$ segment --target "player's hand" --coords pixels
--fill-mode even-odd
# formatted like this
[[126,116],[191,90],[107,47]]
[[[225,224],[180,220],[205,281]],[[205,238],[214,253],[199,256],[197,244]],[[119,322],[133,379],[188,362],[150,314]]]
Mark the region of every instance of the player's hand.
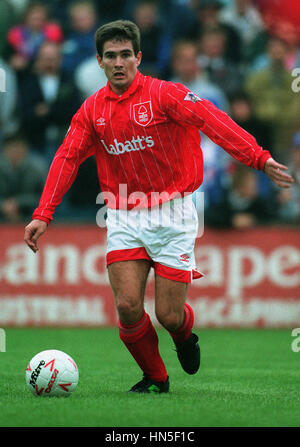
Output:
[[264,171],[274,183],[283,188],[290,188],[291,185],[294,181],[294,179],[288,174],[286,172],[288,169],[288,167],[284,165],[277,163],[273,158],[269,158],[266,162],[265,164]]
[[38,251],[37,241],[40,236],[46,231],[47,227],[47,223],[41,220],[35,219],[28,224],[25,228],[24,240],[31,250],[35,253]]

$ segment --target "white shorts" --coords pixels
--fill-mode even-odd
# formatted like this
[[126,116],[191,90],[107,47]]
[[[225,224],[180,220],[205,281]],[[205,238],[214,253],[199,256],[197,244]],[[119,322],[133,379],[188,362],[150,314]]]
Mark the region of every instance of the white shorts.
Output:
[[152,208],[124,210],[107,209],[107,252],[106,257],[107,265],[120,261],[143,259],[151,261],[154,271],[158,275],[172,280],[189,283],[194,279],[204,276],[196,269],[194,253],[194,247],[198,229],[198,217],[191,195],[181,198],[175,199]]

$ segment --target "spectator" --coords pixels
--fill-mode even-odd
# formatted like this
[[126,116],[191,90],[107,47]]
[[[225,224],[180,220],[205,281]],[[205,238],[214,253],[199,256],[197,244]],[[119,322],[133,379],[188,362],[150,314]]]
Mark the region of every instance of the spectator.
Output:
[[171,79],[172,82],[179,82],[183,84],[200,97],[207,99],[214,103],[217,107],[227,111],[228,105],[226,97],[220,88],[208,80],[207,76],[202,69],[197,60],[197,45],[191,41],[179,41],[174,45],[172,53],[171,64],[171,68],[173,75]]
[[[187,41],[178,41],[173,48],[172,61],[171,65],[173,74],[172,82],[179,82],[185,85],[194,93],[201,97],[209,100],[217,106],[225,111],[228,107],[227,100],[221,89],[209,81],[206,75],[202,70],[197,63],[197,47],[195,43]],[[195,204],[198,212],[201,213],[201,200],[199,203],[196,199],[199,192],[205,192],[205,200],[204,202],[205,208],[219,199],[219,192],[222,184],[226,178],[226,171],[229,160],[229,156],[223,151],[204,134],[201,131],[201,146],[203,154],[204,164],[204,175],[205,181],[201,186],[194,194]]]
[[61,72],[61,53],[60,46],[54,43],[46,42],[40,48],[34,67],[34,71],[27,76],[21,84],[20,93],[20,107],[22,112],[22,123],[24,131],[34,149],[44,154],[50,162],[65,134],[73,115],[80,106],[80,94],[71,78]]
[[194,10],[191,6],[191,1],[189,0],[184,1],[180,0],[165,0],[160,4],[162,5],[161,9],[164,26],[167,31],[171,37],[172,41],[182,40],[192,40],[195,38],[194,33],[190,30],[195,30],[198,22],[197,21]]
[[274,155],[278,157],[284,162],[287,157],[287,148],[291,140],[299,125],[300,95],[293,92],[292,87],[293,78],[290,72],[284,68],[284,62],[288,48],[287,44],[283,41],[277,38],[272,37],[269,41],[268,46],[268,52],[270,59],[270,65],[266,68],[248,76],[245,83],[245,88],[250,97],[253,107],[254,114],[261,120],[269,123],[274,128]]
[[240,89],[243,79],[242,73],[238,65],[227,59],[225,52],[226,46],[226,35],[221,28],[216,28],[205,31],[201,36],[199,43],[199,50],[198,63],[206,72],[210,81],[219,86],[225,93],[228,96]]
[[201,185],[193,194],[193,198],[198,214],[202,213],[202,202],[197,197],[198,193],[204,193],[205,196],[204,205],[205,210],[217,204],[222,198],[222,192],[229,182],[229,171],[231,163],[229,155],[223,151],[205,135],[201,133],[201,147],[203,155],[203,165],[204,163],[203,171],[204,181]]
[[[300,67],[300,51],[297,47],[292,44],[285,41],[281,43],[280,39],[269,36],[269,40],[273,40],[273,46],[276,42],[279,48],[282,44],[285,48],[283,62],[284,68],[289,71],[291,71],[295,68]],[[249,73],[253,72],[253,73],[270,67],[272,64],[272,59],[270,51],[266,50],[256,58],[255,58],[253,62],[249,68]],[[280,48],[277,50],[280,51]]]
[[267,122],[259,118],[254,114],[253,107],[252,103],[248,94],[242,90],[232,95],[230,99],[230,114],[233,120],[235,121],[248,132],[255,136],[256,139],[260,145],[269,150],[272,148],[274,143],[273,130],[272,126]]
[[158,5],[152,0],[143,0],[138,2],[133,12],[133,20],[140,29],[143,52],[142,63],[141,61],[140,69],[144,75],[148,74],[159,77],[167,67],[169,60],[171,48],[171,42],[168,35],[165,31],[160,19]]
[[191,30],[190,37],[196,39],[201,38],[202,34],[208,31],[218,29],[222,30],[224,37],[224,57],[228,60],[236,63],[240,62],[242,58],[241,41],[239,34],[234,27],[226,23],[222,23],[220,19],[221,11],[224,5],[224,2],[220,0],[197,0],[191,4],[194,9],[196,15],[197,21]]
[[91,220],[95,221],[97,212],[102,205],[96,204],[96,199],[101,190],[97,176],[97,169],[95,156],[91,156],[80,165],[76,179],[69,192],[67,201],[68,207],[65,204],[65,214],[64,218],[70,217],[76,217],[76,221],[79,215],[81,220],[82,221]]
[[289,164],[290,172],[296,182],[287,190],[278,190],[278,218],[281,223],[291,223],[299,225],[300,221],[300,132],[295,134],[293,139],[291,152],[290,153],[290,159]]
[[[257,118],[253,112],[253,108],[249,97],[244,91],[238,92],[230,98],[230,114],[234,121],[236,121],[240,126],[253,135],[254,135],[257,141],[264,149],[268,149],[272,148],[274,143],[273,133],[273,128],[269,124],[269,123]],[[257,172],[259,191],[260,195],[267,197],[273,192],[272,182],[269,181],[269,178],[264,175],[264,172]]]
[[18,122],[16,115],[17,97],[17,81],[15,73],[13,69],[9,66],[0,58],[0,143],[1,143],[2,138],[16,131],[17,126]]
[[95,53],[94,34],[98,25],[98,19],[95,7],[93,2],[84,0],[77,0],[71,4],[69,9],[70,27],[70,31],[63,46],[63,56],[62,69],[67,73],[73,73],[80,64],[89,58],[93,56],[95,57]]
[[10,65],[19,73],[21,73],[27,69],[36,56],[41,45],[46,41],[61,43],[63,39],[62,31],[59,25],[50,21],[48,17],[47,7],[43,3],[34,1],[29,3],[25,10],[23,21],[22,23],[11,28],[8,33],[7,38],[11,53],[12,53],[9,59]]
[[261,51],[265,41],[265,35],[263,22],[259,12],[252,4],[250,0],[232,0],[221,11],[219,17],[221,23],[228,25],[235,29],[241,40],[241,46],[242,50],[241,55],[241,59],[247,63],[251,60]]
[[61,26],[64,34],[65,36],[69,33],[70,29],[70,25],[69,12],[70,7],[74,2],[74,0],[43,0],[43,1],[47,6],[48,10],[51,15],[51,17],[54,17]]
[[124,19],[129,18],[129,10],[131,13],[137,0],[102,0],[95,2],[99,15],[103,18],[103,22],[109,22],[115,20],[118,18],[123,17]]
[[205,221],[208,226],[219,228],[225,228],[246,229],[253,228],[254,226],[268,223],[275,217],[274,204],[271,200],[267,201],[259,195],[257,177],[255,170],[250,170],[241,165],[237,165],[232,178],[232,184],[224,189],[223,197],[220,201],[207,209],[205,215]]
[[39,198],[43,188],[47,174],[47,168],[42,159],[36,157],[29,152],[29,148],[27,142],[21,134],[15,134],[5,139],[2,152],[0,156],[0,220],[13,223],[30,219],[31,215],[36,203]]

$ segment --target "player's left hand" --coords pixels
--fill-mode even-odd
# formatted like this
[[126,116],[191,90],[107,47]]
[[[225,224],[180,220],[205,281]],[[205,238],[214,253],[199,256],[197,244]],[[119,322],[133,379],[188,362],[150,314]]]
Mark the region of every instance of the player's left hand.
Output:
[[276,162],[273,158],[269,158],[266,162],[265,164],[264,171],[274,183],[283,188],[290,188],[291,185],[294,181],[293,177],[292,177],[284,171],[288,171],[288,167],[279,163]]

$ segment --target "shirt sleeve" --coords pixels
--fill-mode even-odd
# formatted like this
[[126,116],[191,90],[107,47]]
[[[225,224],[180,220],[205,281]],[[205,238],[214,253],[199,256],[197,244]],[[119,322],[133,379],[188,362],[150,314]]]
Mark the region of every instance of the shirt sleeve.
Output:
[[219,109],[212,103],[208,100],[200,98],[183,85],[165,81],[160,100],[161,109],[173,120],[182,125],[188,125],[195,126],[210,138],[214,142],[225,150],[231,156],[246,165],[263,171],[267,159],[271,157],[270,152],[258,145],[255,138],[236,123],[224,112]]
[[63,197],[75,180],[80,164],[89,157],[95,154],[94,130],[88,117],[86,100],[77,112],[73,117],[70,126],[62,144],[57,151],[51,164],[39,204],[33,214],[33,219],[43,220],[49,224],[53,217],[54,212],[56,208],[61,202]]

